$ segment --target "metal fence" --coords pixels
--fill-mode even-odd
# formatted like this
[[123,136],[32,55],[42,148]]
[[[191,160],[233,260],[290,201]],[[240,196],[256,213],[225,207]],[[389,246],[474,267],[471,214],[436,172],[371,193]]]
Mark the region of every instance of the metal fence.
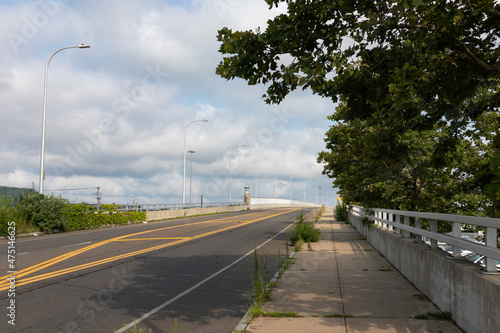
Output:
[[[424,241],[428,240],[431,248],[439,248],[438,242],[442,242],[451,246],[450,256],[456,258],[461,258],[464,250],[484,256],[485,260],[485,270],[488,272],[497,272],[497,261],[500,261],[500,249],[498,249],[498,240],[497,231],[500,227],[500,218],[495,218],[477,217],[460,215],[419,212],[402,211],[385,209],[370,209],[368,215],[363,207],[352,205],[348,207],[350,212],[361,219],[366,218],[374,222],[375,225],[391,230],[405,237],[412,237],[419,241]],[[462,237],[463,230],[465,225],[471,226],[477,230],[484,230],[484,242],[476,242],[464,239]],[[449,234],[443,234],[438,232],[438,224],[448,222],[452,224],[452,232]],[[422,229],[422,221],[428,222],[430,226],[430,230]]]
[[178,210],[185,209],[205,208],[218,207],[246,206],[247,206],[247,203],[229,202],[219,202],[215,203],[190,203],[181,204],[183,203],[167,204],[144,204],[128,205],[124,205],[120,206],[119,211],[141,211],[145,212],[152,211]]

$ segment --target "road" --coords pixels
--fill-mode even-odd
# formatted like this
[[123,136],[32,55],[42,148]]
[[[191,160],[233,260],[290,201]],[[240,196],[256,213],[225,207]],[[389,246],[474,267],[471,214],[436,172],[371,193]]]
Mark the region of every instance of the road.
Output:
[[[38,237],[16,239],[16,276],[14,296],[12,286],[8,282],[7,241],[0,241],[1,258],[0,271],[3,275],[0,284],[0,305],[4,313],[0,320],[0,332],[122,332],[124,325],[137,323],[137,328],[146,328],[145,332],[231,332],[248,309],[252,294],[253,250],[257,248],[261,263],[265,263],[269,279],[276,271],[279,260],[284,258],[286,251],[286,238],[299,211],[295,209],[275,209],[221,214],[180,219]],[[15,322],[7,315],[12,312],[12,299],[15,306]]]

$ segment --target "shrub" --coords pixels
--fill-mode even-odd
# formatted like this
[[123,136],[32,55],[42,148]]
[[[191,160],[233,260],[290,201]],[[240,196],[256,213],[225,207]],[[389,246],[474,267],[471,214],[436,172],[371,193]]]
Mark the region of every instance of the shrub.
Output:
[[20,216],[24,219],[26,223],[31,224],[36,224],[37,214],[40,212],[41,202],[45,196],[43,194],[39,194],[34,192],[31,192],[20,196],[20,200],[17,206],[18,211]]
[[3,196],[0,199],[0,235],[7,235],[8,227],[8,222],[12,221],[16,221],[18,217],[17,211],[14,204],[14,200],[11,196],[7,197]]
[[66,227],[66,220],[63,212],[69,201],[59,196],[50,195],[48,196],[36,193],[29,193],[25,195],[22,195],[18,204],[17,209],[21,218],[28,224],[36,227],[45,232],[50,232],[56,230],[61,231],[65,231]]
[[292,231],[290,239],[293,245],[300,241],[308,243],[313,242],[318,242],[320,235],[320,230],[315,228],[313,224],[304,222],[303,210],[300,215],[297,216],[297,225]]
[[334,216],[337,221],[347,221],[348,213],[347,207],[344,203],[340,203],[338,201],[336,207],[335,205]]
[[68,231],[75,230],[82,230],[86,229],[97,228],[103,225],[121,225],[129,223],[127,222],[135,223],[146,220],[146,212],[116,212],[117,205],[103,205],[104,210],[98,211],[94,211],[93,206],[83,203],[78,203],[80,204],[68,205],[66,208],[64,213],[66,218]]
[[36,224],[41,230],[45,232],[60,231],[66,231],[66,221],[65,217],[63,213],[65,208],[69,203],[67,199],[50,195],[51,196],[46,196],[41,200],[39,213],[36,216]]

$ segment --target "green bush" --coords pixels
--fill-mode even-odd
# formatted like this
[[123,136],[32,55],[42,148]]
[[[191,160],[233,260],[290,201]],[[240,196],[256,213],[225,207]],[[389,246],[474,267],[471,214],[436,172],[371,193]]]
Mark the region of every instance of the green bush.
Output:
[[16,221],[16,232],[21,233],[36,231],[51,232],[56,231],[70,231],[97,228],[103,225],[121,225],[130,223],[135,223],[146,220],[146,212],[117,212],[118,206],[113,204],[101,206],[102,210],[96,212],[93,206],[84,203],[72,204],[66,199],[59,196],[50,195],[48,196],[36,193],[28,193],[21,196],[19,201],[16,206],[14,198],[2,196],[0,199],[0,235],[6,235],[8,230],[8,222],[12,221]]
[[56,230],[61,231],[66,231],[66,221],[63,213],[65,208],[69,203],[69,201],[59,196],[50,195],[48,196],[36,193],[30,193],[21,196],[17,208],[20,217],[27,225],[32,225],[45,232],[51,232]]
[[348,210],[346,205],[344,203],[340,203],[338,201],[336,207],[335,205],[334,216],[337,221],[347,221],[348,214]]
[[65,217],[63,213],[66,207],[69,203],[68,200],[61,197],[56,197],[52,195],[44,197],[40,204],[40,210],[36,218],[36,224],[41,230],[45,232],[60,231],[66,231],[66,222]]
[[79,204],[69,205],[66,208],[64,213],[67,221],[67,230],[82,230],[86,229],[97,228],[103,225],[121,225],[130,223],[135,223],[146,220],[146,212],[116,212],[117,205],[104,205],[103,210],[98,211],[94,211],[93,206],[83,203]]
[[318,241],[320,236],[320,230],[315,228],[313,223],[306,223],[304,220],[303,210],[300,215],[297,216],[297,223],[296,227],[292,230],[290,240],[293,245],[294,245],[302,240],[304,242],[309,243]]
[[20,196],[20,200],[16,208],[17,208],[19,214],[24,221],[29,224],[36,224],[37,216],[40,211],[41,206],[41,202],[45,196],[42,194],[32,192],[25,194]]
[[0,199],[0,235],[7,235],[8,229],[8,222],[13,221],[17,221],[18,217],[17,211],[14,203],[14,199],[9,196],[9,197],[2,196]]

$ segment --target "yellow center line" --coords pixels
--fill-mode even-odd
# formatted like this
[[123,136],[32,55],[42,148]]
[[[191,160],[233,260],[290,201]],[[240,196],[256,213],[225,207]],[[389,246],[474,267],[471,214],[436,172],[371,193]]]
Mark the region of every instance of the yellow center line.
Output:
[[[179,238],[176,241],[132,252],[113,257],[107,258],[97,261],[76,266],[40,275],[22,279],[18,278],[35,272],[54,264],[96,247],[106,244],[113,241],[121,241],[123,238],[151,232],[168,229],[205,223],[209,223],[212,221],[206,221],[174,226],[140,232],[110,239],[70,253],[52,259],[30,267],[16,273],[16,285],[19,286],[50,278],[66,274],[80,270],[96,266],[137,255],[161,249],[192,240],[204,237],[249,224],[268,218],[270,218],[297,210],[298,209],[294,209],[285,211],[281,210],[273,215],[268,215],[227,227],[208,232],[191,237]],[[0,278],[2,281],[4,278],[8,281],[0,282],[0,291],[9,289],[10,284],[7,278],[11,275],[8,275]]]
[[113,240],[113,242],[115,242],[134,241],[153,240],[168,240],[185,239],[189,239],[192,237],[166,237],[164,238],[143,238],[129,239],[125,239]]
[[[211,223],[211,221],[201,221],[187,224],[172,226],[156,229],[144,231],[132,234],[121,236],[93,244],[88,246],[59,256],[38,264],[19,271],[16,274],[16,278],[22,277],[43,269],[60,262],[82,253],[106,244],[113,241],[117,241],[124,238],[143,234],[158,231],[188,226],[206,223]],[[0,291],[3,284],[8,284],[8,282],[4,282],[10,277],[11,274],[0,277],[0,286]],[[224,218],[213,220],[215,221],[223,220],[224,219],[228,219],[228,217]]]

